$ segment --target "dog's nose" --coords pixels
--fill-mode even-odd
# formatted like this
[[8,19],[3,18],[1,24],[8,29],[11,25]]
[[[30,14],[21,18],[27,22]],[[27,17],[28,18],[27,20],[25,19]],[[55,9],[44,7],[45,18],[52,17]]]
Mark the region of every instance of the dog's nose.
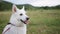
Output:
[[29,18],[25,18],[28,20],[29,20]]

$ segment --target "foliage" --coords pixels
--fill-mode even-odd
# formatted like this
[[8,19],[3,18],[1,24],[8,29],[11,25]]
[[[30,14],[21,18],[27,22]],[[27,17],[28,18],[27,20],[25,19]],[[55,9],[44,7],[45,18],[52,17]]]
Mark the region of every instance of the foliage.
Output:
[[[21,6],[25,6],[25,9],[28,10],[35,10],[40,9],[38,10],[43,9],[60,9],[60,5],[54,6],[50,6],[52,7],[47,6],[37,7],[33,7],[33,6],[28,4],[24,4],[24,5],[17,5],[17,7],[21,9],[23,7]],[[0,2],[0,11],[9,10],[11,10],[12,6],[12,3],[6,2],[2,1],[4,2]]]
[[3,10],[1,11],[6,10],[10,10],[12,6],[12,4],[7,2],[0,2],[0,10]]

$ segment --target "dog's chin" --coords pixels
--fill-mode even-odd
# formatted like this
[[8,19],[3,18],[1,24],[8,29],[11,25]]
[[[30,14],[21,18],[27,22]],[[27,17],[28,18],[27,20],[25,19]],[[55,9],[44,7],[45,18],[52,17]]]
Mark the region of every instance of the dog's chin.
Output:
[[28,20],[23,21],[22,19],[19,20],[25,24],[27,24]]

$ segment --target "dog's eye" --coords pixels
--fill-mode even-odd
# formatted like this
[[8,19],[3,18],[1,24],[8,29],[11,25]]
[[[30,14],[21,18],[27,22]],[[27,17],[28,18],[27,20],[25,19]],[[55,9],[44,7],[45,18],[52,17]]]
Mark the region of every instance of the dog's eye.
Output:
[[21,12],[20,16],[24,15],[22,14]]

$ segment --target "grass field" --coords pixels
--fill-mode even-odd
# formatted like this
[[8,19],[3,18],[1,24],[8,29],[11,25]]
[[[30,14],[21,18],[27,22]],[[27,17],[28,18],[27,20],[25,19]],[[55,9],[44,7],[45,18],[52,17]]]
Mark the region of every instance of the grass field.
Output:
[[[27,11],[27,13],[30,18],[29,22],[30,20],[30,23],[28,25],[28,27],[27,34],[60,34],[60,10],[31,10],[33,11],[29,10],[31,11]],[[3,12],[5,11],[2,12],[1,10],[0,15],[0,34],[1,34],[3,29],[5,26],[9,21],[11,15],[11,11],[7,11]]]

